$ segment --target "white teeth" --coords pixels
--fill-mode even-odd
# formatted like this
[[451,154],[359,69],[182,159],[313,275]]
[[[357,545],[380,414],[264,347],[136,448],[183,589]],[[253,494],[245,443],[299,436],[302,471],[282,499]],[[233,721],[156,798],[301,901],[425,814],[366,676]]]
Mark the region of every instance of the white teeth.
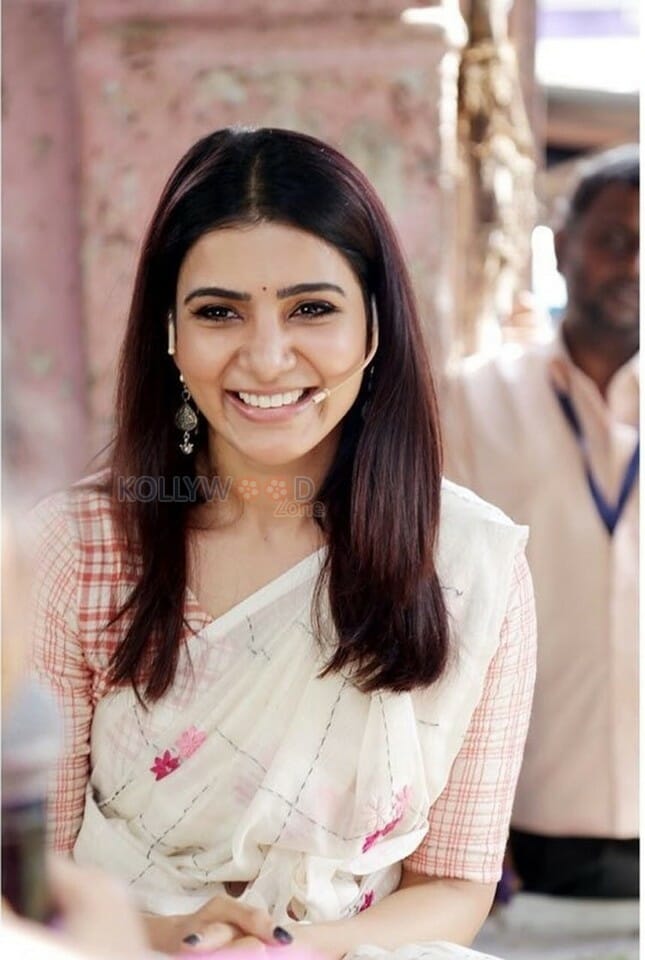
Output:
[[305,394],[305,389],[300,389],[286,393],[269,395],[253,394],[240,391],[236,394],[244,403],[254,407],[265,408],[274,408],[294,404]]

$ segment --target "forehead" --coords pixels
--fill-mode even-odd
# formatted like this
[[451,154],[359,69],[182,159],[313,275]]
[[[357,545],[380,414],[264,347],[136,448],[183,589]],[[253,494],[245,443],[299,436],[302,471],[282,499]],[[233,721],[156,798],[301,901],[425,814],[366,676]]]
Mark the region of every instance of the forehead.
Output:
[[179,286],[188,282],[212,283],[225,281],[230,288],[235,283],[243,285],[235,288],[250,290],[256,286],[278,288],[298,282],[331,281],[345,287],[358,284],[351,267],[339,252],[314,234],[281,224],[263,223],[257,225],[228,227],[214,230],[201,236],[189,250],[184,259],[179,273]]
[[611,183],[601,189],[581,218],[581,225],[594,227],[606,224],[621,224],[637,232],[639,231],[639,190],[626,184],[618,183]]

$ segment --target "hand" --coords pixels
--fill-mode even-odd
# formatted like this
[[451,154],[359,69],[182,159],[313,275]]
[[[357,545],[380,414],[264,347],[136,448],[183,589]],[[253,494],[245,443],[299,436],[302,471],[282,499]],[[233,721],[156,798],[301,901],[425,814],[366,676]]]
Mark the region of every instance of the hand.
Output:
[[222,948],[256,950],[263,953],[265,947],[285,945],[292,942],[291,934],[276,925],[266,910],[247,905],[232,897],[223,895],[214,897],[194,913],[169,917],[147,917],[146,922],[151,943],[155,949],[170,953],[196,953],[211,952]]
[[143,960],[147,953],[144,928],[138,915],[129,901],[125,890],[112,877],[99,870],[82,868],[63,858],[51,857],[47,865],[48,874],[53,904],[60,918],[60,931],[54,932],[42,926],[15,917],[21,935],[42,942],[44,954],[49,955],[49,947],[54,957],[57,945],[63,950],[74,949],[79,955],[92,960],[116,960],[125,956]]
[[549,325],[548,318],[542,315],[533,294],[529,291],[521,291],[515,296],[510,313],[503,318],[500,325],[503,343],[533,343],[544,339],[549,333]]
[[144,928],[138,915],[129,900],[126,891],[118,882],[103,871],[78,867],[70,861],[52,857],[48,865],[52,895],[61,916],[63,936],[78,949],[97,957],[144,956],[147,948]]

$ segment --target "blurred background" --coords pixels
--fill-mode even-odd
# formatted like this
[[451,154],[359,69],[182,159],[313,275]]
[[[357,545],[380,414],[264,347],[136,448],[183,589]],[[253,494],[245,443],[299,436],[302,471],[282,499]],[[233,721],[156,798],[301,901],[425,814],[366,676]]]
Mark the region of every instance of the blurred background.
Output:
[[440,0],[434,4],[379,0],[60,0],[6,0],[3,4],[3,467],[33,498],[79,476],[109,438],[114,371],[141,237],[163,183],[178,158],[197,136],[232,123],[290,126],[334,142],[374,181],[398,227],[413,273],[435,367],[440,371],[448,357],[496,347],[501,336],[513,336],[513,319],[529,305],[542,319],[559,308],[564,289],[554,267],[550,230],[581,155],[638,137],[638,0]]
[[[432,361],[439,377],[449,361],[477,352],[494,352],[503,342],[547,336],[564,303],[565,286],[555,267],[553,233],[582,162],[605,148],[639,140],[639,0],[440,0],[422,3],[381,0],[4,0],[2,7],[3,99],[2,438],[4,495],[27,504],[85,474],[110,437],[115,372],[141,239],[162,187],[177,160],[195,139],[219,127],[238,124],[293,127],[332,142],[356,162],[375,184],[397,226],[412,271]],[[638,955],[633,911],[610,920],[593,911],[573,916],[570,907],[546,920],[519,906],[515,928],[486,930],[479,946],[495,952],[503,939],[507,958],[618,960]],[[556,947],[541,949],[531,937],[548,924]],[[594,950],[594,922],[604,938],[615,936],[611,953]],[[584,949],[576,938],[581,929],[586,935]]]

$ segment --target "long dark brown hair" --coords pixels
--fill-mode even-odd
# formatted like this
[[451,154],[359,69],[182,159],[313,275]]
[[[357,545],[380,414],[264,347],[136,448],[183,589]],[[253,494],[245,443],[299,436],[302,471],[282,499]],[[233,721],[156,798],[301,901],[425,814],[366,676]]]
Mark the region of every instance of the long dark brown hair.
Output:
[[[436,681],[446,666],[449,643],[447,616],[435,565],[440,502],[441,450],[435,393],[409,277],[394,230],[380,200],[362,173],[332,147],[311,137],[282,129],[225,129],[201,139],[184,155],[167,183],[147,233],[138,269],[120,364],[115,435],[108,481],[134,587],[112,622],[122,621],[124,634],[110,666],[113,684],[129,682],[151,702],[162,696],[173,683],[183,631],[187,570],[187,534],[191,505],[176,499],[119,497],[123,477],[153,477],[172,489],[173,477],[195,476],[200,447],[188,458],[180,453],[173,419],[179,400],[177,369],[167,353],[167,311],[174,306],[179,269],[190,247],[205,233],[224,226],[270,221],[305,230],[333,246],[346,258],[361,286],[366,305],[374,303],[378,318],[380,343],[369,388],[365,376],[356,401],[344,419],[337,454],[315,499],[324,505],[318,520],[329,548],[315,593],[314,622],[321,630],[323,594],[328,595],[334,630],[325,673],[343,670],[364,690],[404,691]],[[203,445],[208,434],[203,422],[197,436]]]

